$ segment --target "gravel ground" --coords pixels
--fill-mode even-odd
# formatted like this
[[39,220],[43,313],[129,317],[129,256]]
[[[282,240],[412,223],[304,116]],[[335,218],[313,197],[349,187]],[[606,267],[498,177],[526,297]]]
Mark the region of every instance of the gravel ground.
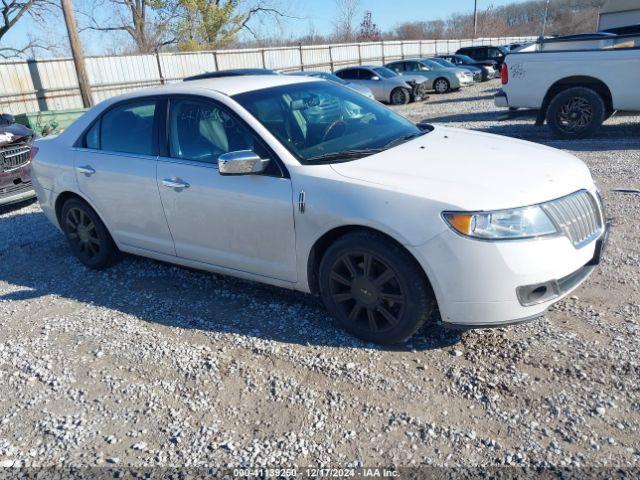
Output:
[[529,116],[500,122],[491,98],[498,84],[494,81],[397,109],[412,119],[482,130],[542,142],[574,153],[589,165],[605,198],[614,228],[602,267],[572,296],[554,307],[543,319],[512,328],[455,333],[431,325],[408,344],[391,350],[360,342],[338,330],[314,297],[131,257],[104,273],[84,269],[71,255],[62,236],[47,222],[36,202],[0,212],[0,466],[99,465],[333,466],[416,465],[638,466],[640,462],[640,330],[640,252],[639,195],[612,192],[617,187],[640,188],[640,117],[612,118],[596,139],[574,142],[551,140],[547,128],[536,128]]

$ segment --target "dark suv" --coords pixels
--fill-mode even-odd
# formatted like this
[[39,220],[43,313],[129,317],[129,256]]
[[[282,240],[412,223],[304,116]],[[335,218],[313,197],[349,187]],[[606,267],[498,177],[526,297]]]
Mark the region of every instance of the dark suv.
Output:
[[0,205],[5,205],[30,199],[35,197],[31,179],[31,167],[32,149],[31,144],[34,137],[34,132],[25,126],[16,123],[11,115],[1,113],[0,118]]
[[491,60],[496,61],[498,72],[501,68],[508,51],[502,47],[494,46],[475,46],[473,47],[465,47],[458,50],[455,54],[461,55],[465,55],[470,57],[477,61],[482,61]]

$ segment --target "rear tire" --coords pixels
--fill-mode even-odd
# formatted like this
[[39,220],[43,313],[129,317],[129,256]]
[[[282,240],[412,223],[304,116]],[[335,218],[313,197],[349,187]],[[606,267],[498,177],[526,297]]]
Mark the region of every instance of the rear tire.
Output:
[[435,306],[435,298],[421,268],[408,252],[392,241],[378,234],[363,231],[345,235],[332,244],[322,258],[319,269],[320,293],[327,308],[340,325],[355,336],[367,341],[383,344],[395,344],[407,340],[426,322]]
[[549,125],[554,134],[561,138],[570,139],[584,138],[594,133],[603,123],[606,110],[604,100],[596,91],[585,87],[573,87],[558,93],[551,101],[547,110],[546,118]]
[[439,94],[443,94],[449,92],[450,90],[450,84],[448,80],[444,78],[439,78],[434,81],[434,88],[435,92]]
[[391,92],[390,99],[390,103],[393,105],[404,105],[409,103],[411,95],[409,91],[405,88],[397,87]]
[[73,198],[66,201],[62,207],[60,218],[61,227],[74,254],[84,265],[92,269],[101,270],[110,266],[117,260],[118,250],[106,227],[93,209],[86,202]]

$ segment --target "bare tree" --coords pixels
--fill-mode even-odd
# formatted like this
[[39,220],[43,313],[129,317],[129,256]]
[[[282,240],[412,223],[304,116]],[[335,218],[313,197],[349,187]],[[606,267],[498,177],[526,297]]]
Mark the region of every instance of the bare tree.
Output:
[[45,9],[50,6],[49,2],[44,0],[0,0],[0,57],[7,58],[19,56],[27,52],[31,52],[40,45],[30,37],[25,45],[17,47],[2,46],[2,39],[16,24],[19,20],[28,15],[35,19],[39,19]]
[[[178,17],[178,11],[181,6],[178,0],[96,0],[92,5],[91,12],[80,12],[85,20],[82,30],[88,29],[103,32],[123,32],[129,37],[135,46],[135,50],[140,53],[150,53],[156,51],[164,46],[176,43],[177,39],[174,30],[174,24]],[[108,10],[112,12],[107,21],[98,20],[94,12]],[[99,17],[104,18],[105,14]]]
[[360,25],[357,37],[358,41],[371,42],[378,41],[382,39],[382,35],[378,25],[373,22],[372,15],[372,11],[366,11],[363,19]]
[[337,11],[337,16],[334,22],[334,35],[337,40],[342,41],[353,41],[355,36],[355,20],[360,8],[360,0],[335,0]]

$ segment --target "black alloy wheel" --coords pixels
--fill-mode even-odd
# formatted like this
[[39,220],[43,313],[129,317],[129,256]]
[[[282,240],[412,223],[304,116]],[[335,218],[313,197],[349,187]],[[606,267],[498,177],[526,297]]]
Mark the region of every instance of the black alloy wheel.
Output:
[[391,94],[391,105],[403,105],[409,103],[410,99],[410,92],[404,88],[398,87],[393,90]]
[[84,202],[76,198],[66,201],[62,208],[60,218],[61,226],[73,253],[85,265],[94,269],[103,269],[112,264],[117,255],[117,248],[103,223],[95,212]]
[[434,296],[421,268],[404,248],[392,241],[374,232],[363,231],[349,234],[337,240],[327,251],[321,260],[319,276],[322,298],[329,311],[345,329],[362,339],[384,344],[400,343],[413,335],[428,318],[435,304]]
[[554,133],[560,137],[569,139],[576,138],[583,138],[591,134],[602,125],[605,118],[605,105],[601,96],[592,89],[583,87],[573,87],[559,93],[551,100],[547,113],[547,120]]

